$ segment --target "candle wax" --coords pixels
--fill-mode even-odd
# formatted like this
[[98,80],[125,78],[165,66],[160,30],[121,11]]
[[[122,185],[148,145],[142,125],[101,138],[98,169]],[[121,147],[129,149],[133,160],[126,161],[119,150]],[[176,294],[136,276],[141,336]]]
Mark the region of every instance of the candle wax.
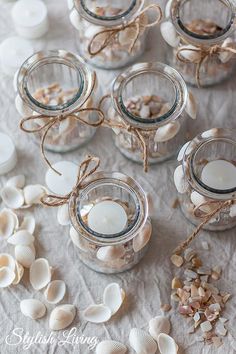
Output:
[[102,201],[93,206],[91,210],[88,215],[88,224],[89,228],[98,233],[106,235],[110,235],[122,232],[126,228],[127,224],[127,219],[128,221],[127,215],[124,209],[120,204],[113,201]]
[[16,152],[14,144],[12,140],[9,136],[5,134],[0,132],[0,174],[4,174],[7,173],[15,167],[17,161]]
[[216,160],[208,163],[206,165],[202,170],[201,179],[204,184],[211,188],[222,190],[224,190],[231,189],[236,187],[236,166],[229,162],[224,160]]

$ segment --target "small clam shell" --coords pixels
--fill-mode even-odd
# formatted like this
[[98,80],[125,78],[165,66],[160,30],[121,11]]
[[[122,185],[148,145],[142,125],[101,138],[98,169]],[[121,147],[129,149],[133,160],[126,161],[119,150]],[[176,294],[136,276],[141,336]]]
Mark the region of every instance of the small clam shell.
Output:
[[36,299],[25,299],[20,302],[20,307],[21,311],[25,316],[35,320],[36,319],[41,318],[45,315],[46,311],[46,308],[44,304],[40,301]]
[[147,245],[150,240],[152,232],[152,226],[150,221],[147,221],[143,228],[133,240],[133,248],[135,252],[138,252]]
[[58,223],[63,226],[65,226],[70,224],[70,220],[68,204],[64,204],[64,205],[58,207],[57,216]]
[[178,347],[176,343],[173,338],[168,335],[164,333],[160,333],[158,337],[158,346],[160,353],[161,354],[177,354],[178,350]]
[[84,319],[88,321],[88,322],[97,323],[102,323],[106,322],[111,318],[112,314],[110,308],[102,304],[94,304],[96,305],[91,305],[84,310],[83,315]]
[[180,41],[180,39],[176,31],[174,25],[169,21],[165,21],[167,22],[162,22],[160,26],[160,30],[163,38],[166,42],[168,44],[172,47],[176,48],[178,45]]
[[12,235],[14,231],[18,226],[18,220],[17,215],[10,210],[8,209],[3,209],[0,213],[0,237],[6,237],[6,238]]
[[71,23],[74,27],[76,29],[80,31],[81,29],[81,20],[78,13],[76,9],[73,9],[70,13],[69,18]]
[[32,244],[34,241],[34,236],[31,234],[26,230],[20,230],[16,232],[13,235],[8,238],[7,242],[14,245],[19,245],[26,246]]
[[39,290],[43,288],[50,282],[51,278],[51,270],[49,264],[47,260],[43,258],[38,258],[31,264],[30,269],[29,276],[31,285],[35,290]]
[[220,133],[220,129],[218,128],[213,128],[209,130],[204,132],[201,134],[202,138],[207,139],[213,137],[218,137]]
[[105,289],[103,295],[103,302],[111,311],[112,316],[114,314],[118,311],[122,304],[125,296],[125,294],[117,283],[110,283]]
[[26,268],[29,268],[34,261],[35,259],[35,251],[33,247],[25,245],[17,245],[15,248],[15,257],[18,262],[23,266]]
[[50,315],[49,322],[49,328],[52,330],[60,330],[64,329],[70,325],[73,321],[75,317],[76,313],[76,309],[74,305],[65,304],[55,307]]
[[18,112],[22,117],[26,117],[32,115],[32,113],[33,111],[26,105],[18,94],[17,95],[15,99],[15,106]]
[[23,191],[24,195],[25,203],[29,205],[36,204],[40,203],[40,201],[42,197],[45,193],[46,191],[44,187],[40,185],[29,185],[25,187]]
[[7,206],[8,207],[12,209],[17,209],[21,207],[24,203],[24,198],[23,193],[21,190],[14,187],[6,186],[1,191],[1,196],[3,201]]
[[183,194],[187,191],[188,187],[188,184],[186,180],[185,179],[184,173],[182,165],[180,165],[175,169],[174,174],[174,183],[178,192],[181,194]]
[[88,252],[88,248],[86,247],[86,243],[73,227],[71,227],[70,230],[70,235],[71,239],[75,246],[82,250],[82,251],[87,252]]
[[170,332],[170,328],[171,328],[169,319],[166,317],[162,316],[158,316],[154,318],[152,318],[149,322],[149,332],[152,337],[157,341],[160,333],[164,333],[169,334]]
[[127,353],[127,347],[123,344],[117,341],[109,340],[104,340],[99,343],[96,348],[96,354],[123,354]]
[[131,346],[137,354],[155,354],[157,350],[157,345],[153,338],[147,333],[146,332],[142,330],[137,328],[133,328],[130,332],[129,337],[129,341]]
[[44,293],[46,299],[48,303],[56,304],[60,302],[63,298],[65,296],[66,290],[66,286],[63,280],[54,280],[48,284],[46,289]]
[[20,280],[22,279],[24,272],[24,268],[21,264],[16,261],[15,264],[15,278],[12,284],[15,285],[19,284]]
[[20,189],[24,187],[25,183],[25,176],[23,175],[16,175],[18,176],[14,176],[9,179],[6,184],[8,186],[18,188]]
[[119,37],[119,41],[121,45],[129,45],[135,39],[137,35],[137,31],[136,28],[131,27],[127,27],[127,28],[121,31],[120,30]]
[[177,161],[181,162],[183,160],[184,156],[187,151],[187,148],[191,141],[189,141],[185,143],[180,150],[177,158]]
[[165,14],[166,18],[170,17],[171,15],[171,9],[172,1],[174,0],[169,0],[166,5],[165,10]]
[[9,254],[5,253],[1,253],[0,256],[0,268],[3,267],[7,267],[14,271],[15,269],[15,261],[13,257]]
[[193,94],[189,91],[188,94],[188,96],[185,109],[186,113],[193,119],[196,119],[197,115],[197,106],[196,101]]
[[109,261],[113,261],[124,256],[125,252],[125,250],[123,246],[119,245],[120,246],[109,246],[101,247],[97,252],[97,258],[102,261],[109,262]]
[[196,47],[192,45],[185,45],[179,49],[183,48],[182,49],[181,52],[181,56],[191,62],[196,63],[194,62],[199,62],[201,59],[201,51]]
[[[232,53],[227,51],[223,51],[219,53],[219,58],[222,63],[226,63],[235,55]],[[235,42],[230,38],[226,38],[221,47],[223,48],[228,47],[234,48],[235,46]]]
[[155,142],[165,142],[170,140],[176,136],[180,129],[180,123],[176,121],[167,124],[157,129],[154,139]]
[[230,209],[230,217],[233,217],[231,218],[236,217],[236,204],[235,204],[231,206]]
[[25,216],[22,223],[21,223],[20,227],[21,231],[22,229],[26,230],[30,233],[33,234],[35,230],[35,219],[33,215],[27,215],[29,216]]
[[15,278],[15,274],[14,270],[13,270],[9,267],[8,267],[5,266],[0,268],[0,288],[4,288],[7,287],[12,284]]

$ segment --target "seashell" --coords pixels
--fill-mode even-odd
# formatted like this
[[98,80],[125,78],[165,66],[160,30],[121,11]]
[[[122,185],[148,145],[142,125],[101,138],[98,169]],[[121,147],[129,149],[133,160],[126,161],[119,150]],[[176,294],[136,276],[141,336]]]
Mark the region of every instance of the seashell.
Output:
[[24,217],[23,221],[20,226],[20,230],[25,229],[23,230],[27,230],[29,233],[33,234],[35,230],[35,219],[33,215],[29,215]]
[[31,285],[32,285],[35,290],[39,290],[43,288],[50,282],[51,278],[51,270],[49,264],[47,260],[43,258],[38,258],[31,264],[30,269],[29,276]]
[[[219,53],[219,58],[222,63],[226,63],[235,55],[232,53],[227,51],[223,51]],[[226,38],[221,46],[223,48],[228,47],[235,48],[235,42],[230,38]]]
[[69,10],[73,10],[72,9],[74,6],[74,1],[72,0],[67,0],[67,5]]
[[122,304],[125,296],[125,292],[120,288],[119,284],[115,283],[110,283],[105,289],[103,295],[103,302],[111,311],[112,316],[114,314],[118,311]]
[[122,257],[125,253],[125,249],[123,246],[119,245],[120,246],[107,246],[99,248],[96,255],[99,260],[107,262],[116,260],[117,259]]
[[183,45],[185,46],[178,48],[181,49],[182,49],[180,53],[181,56],[191,62],[196,63],[194,62],[199,62],[201,59],[201,51],[196,47],[192,45]]
[[76,9],[74,9],[70,12],[69,17],[71,23],[74,27],[76,29],[80,31],[81,29],[81,20],[79,15]]
[[185,143],[180,150],[177,158],[177,161],[181,162],[182,161],[187,150],[187,148],[191,141],[189,141]]
[[24,268],[21,264],[16,261],[15,262],[15,278],[13,282],[11,283],[14,285],[20,284],[19,283],[23,276],[24,272]]
[[185,109],[186,113],[193,119],[196,119],[197,113],[197,106],[196,101],[193,94],[189,91],[188,94],[188,96]]
[[1,196],[3,201],[9,208],[13,209],[17,209],[21,207],[24,203],[24,198],[23,193],[21,190],[14,187],[6,186],[1,191]]
[[13,88],[16,93],[18,92],[17,81],[18,77],[19,69],[15,72],[13,79]]
[[161,354],[177,354],[178,350],[178,347],[176,343],[173,338],[168,335],[164,333],[160,333],[158,337],[158,346],[160,353]]
[[137,35],[137,31],[136,28],[132,27],[127,27],[127,28],[119,32],[119,37],[118,39],[120,44],[126,46],[124,45],[129,45],[135,39]]
[[110,308],[102,304],[94,304],[96,305],[91,305],[84,310],[83,315],[84,319],[88,321],[88,322],[97,323],[102,323],[106,322],[111,318],[112,314]]
[[34,242],[34,236],[31,234],[26,230],[20,230],[16,232],[13,235],[8,238],[7,242],[14,245],[20,245],[25,246],[29,245]]
[[231,206],[230,209],[230,217],[233,217],[231,218],[236,217],[236,204],[235,204]]
[[76,313],[76,309],[74,305],[65,304],[55,307],[50,315],[49,322],[49,328],[52,330],[60,330],[64,329],[70,325],[73,321],[75,317]]
[[167,18],[171,16],[171,10],[172,0],[169,0],[166,5],[165,10],[165,17]]
[[96,348],[96,354],[123,354],[127,353],[127,347],[123,344],[117,341],[109,340],[104,340],[99,343]]
[[27,245],[17,245],[15,248],[15,257],[18,262],[24,267],[26,268],[30,268],[31,264],[34,262],[35,258],[35,249]]
[[[191,202],[197,207],[198,207],[202,204],[210,200],[207,199],[199,193],[195,191],[193,191],[190,196]],[[214,204],[212,205],[206,205],[201,207],[200,210],[206,213],[208,213],[214,210],[215,209],[215,205]]]
[[147,333],[146,332],[142,330],[137,328],[133,328],[130,332],[129,337],[129,341],[131,346],[135,351],[138,354],[155,354],[157,350],[157,345],[153,338]]
[[0,236],[6,238],[12,235],[14,231],[18,226],[18,220],[17,215],[10,210],[8,209],[3,209],[0,213]]
[[152,226],[150,221],[148,220],[142,229],[138,234],[133,240],[133,248],[135,252],[138,252],[147,245],[150,240],[152,232]]
[[20,189],[24,187],[25,183],[25,176],[23,175],[12,176],[7,182],[6,185],[7,186],[18,188]]
[[9,254],[5,253],[1,253],[0,256],[0,268],[3,267],[7,267],[14,271],[15,269],[15,261],[13,257]]
[[66,288],[64,281],[60,280],[54,280],[48,284],[46,289],[44,293],[46,299],[48,303],[56,304],[60,302],[63,298],[65,296]]
[[26,117],[32,115],[32,111],[33,112],[24,102],[21,98],[19,94],[18,93],[15,99],[15,106],[18,112],[22,117]]
[[0,268],[0,288],[4,288],[9,286],[10,285],[11,285],[15,278],[15,272],[9,267],[8,267],[5,266]]
[[166,42],[168,44],[172,47],[176,48],[179,45],[180,39],[176,31],[174,25],[169,21],[165,21],[167,22],[162,22],[160,26],[160,30],[163,38]]
[[65,205],[62,205],[58,207],[57,216],[58,223],[63,226],[69,225],[70,223],[69,209],[68,204],[63,204]]
[[157,342],[159,334],[162,333],[169,334],[170,332],[170,328],[171,328],[169,319],[166,317],[162,316],[158,316],[154,318],[152,318],[149,322],[149,333]]
[[157,129],[154,139],[155,142],[165,142],[170,140],[176,136],[180,129],[180,123],[176,121],[169,123]]
[[35,204],[39,204],[42,197],[45,193],[46,191],[44,187],[45,186],[37,185],[29,185],[25,187],[23,191],[24,195],[25,203],[29,205]]
[[40,301],[36,299],[25,299],[20,302],[20,307],[21,311],[25,316],[35,320],[44,316],[46,312],[46,308],[44,304]]
[[180,165],[175,169],[174,174],[174,183],[177,190],[180,194],[184,194],[187,190],[188,188],[188,184],[186,180],[185,179],[184,173],[182,165]]

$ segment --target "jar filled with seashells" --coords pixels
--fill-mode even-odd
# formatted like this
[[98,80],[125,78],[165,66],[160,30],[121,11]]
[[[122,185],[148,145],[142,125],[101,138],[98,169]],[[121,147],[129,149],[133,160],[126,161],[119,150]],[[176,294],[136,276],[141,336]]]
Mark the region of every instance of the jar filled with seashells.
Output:
[[105,273],[117,273],[125,271],[131,268],[135,265],[142,259],[148,248],[150,241],[152,230],[151,222],[148,216],[148,201],[145,193],[136,181],[126,175],[119,173],[115,173],[96,172],[87,178],[85,187],[77,189],[72,195],[69,202],[69,212],[72,224],[70,231],[71,238],[78,251],[78,255],[82,262],[95,271]]
[[79,147],[90,141],[96,131],[96,127],[102,123],[102,115],[96,108],[99,95],[99,91],[95,72],[88,68],[80,57],[76,55],[63,50],[52,50],[50,51],[42,51],[34,54],[25,61],[15,76],[14,82],[14,86],[18,93],[15,101],[16,109],[22,117],[20,125],[22,130],[35,136],[36,140],[40,140],[46,149],[55,152],[66,152]]
[[[145,0],[69,0],[68,5],[70,12],[70,20],[75,29],[75,36],[77,45],[80,55],[86,59],[90,64],[106,69],[118,68],[123,67],[134,61],[144,52],[146,35],[149,28],[158,24],[162,16],[162,12],[160,8],[157,4],[145,5]],[[152,18],[149,22],[149,13]]]
[[209,230],[222,231],[236,226],[236,131],[227,129],[218,128],[214,128],[200,134],[191,141],[185,144],[180,151],[178,158],[180,164],[176,169],[174,173],[174,179],[175,185],[179,193],[179,199],[181,208],[184,214],[193,224],[198,225],[202,224],[201,228]]
[[168,63],[176,68],[183,76],[186,82],[194,85],[205,86],[216,84],[231,76],[235,69],[236,45],[236,35],[235,31],[236,27],[235,7],[232,0],[169,0],[165,9],[166,20],[162,22],[160,29],[163,37],[169,47],[167,54]]
[[[112,103],[112,107],[107,109],[107,116],[105,120],[105,125],[110,126],[113,130],[116,145],[123,155],[136,162],[143,163],[146,171],[148,163],[157,163],[165,160],[176,154],[181,145],[186,141],[188,117],[196,119],[196,103],[192,93],[188,91],[187,87],[181,75],[174,69],[164,64],[156,62],[157,63],[144,63],[136,64],[126,70],[117,77],[113,84],[111,95]],[[104,96],[102,106],[105,111],[105,104],[109,102]]]

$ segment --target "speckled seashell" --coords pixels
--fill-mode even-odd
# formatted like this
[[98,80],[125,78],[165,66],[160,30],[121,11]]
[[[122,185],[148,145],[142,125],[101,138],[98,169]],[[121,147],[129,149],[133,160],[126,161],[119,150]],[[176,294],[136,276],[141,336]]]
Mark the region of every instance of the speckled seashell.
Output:
[[196,119],[197,115],[197,106],[195,98],[193,94],[189,91],[188,94],[188,96],[185,109],[186,113],[193,119]]
[[178,350],[178,347],[176,343],[173,338],[168,335],[164,333],[161,333],[158,337],[158,349],[159,347],[160,354],[177,354]]
[[180,53],[181,56],[191,62],[195,63],[200,61],[201,59],[201,51],[196,47],[192,45],[185,45],[182,47],[179,48],[182,49]]
[[133,248],[135,252],[138,252],[147,245],[150,240],[152,232],[152,226],[150,221],[148,220],[145,225],[142,229],[138,234],[138,235],[134,237],[133,242]]
[[155,142],[164,142],[168,141],[172,139],[176,136],[180,129],[180,123],[177,121],[173,121],[175,122],[171,122],[157,129],[154,139]]
[[46,192],[46,191],[45,187],[37,184],[35,185],[29,185],[25,187],[23,191],[24,195],[25,202],[27,205],[38,204],[39,204],[42,197]]
[[32,285],[35,290],[39,290],[45,287],[51,280],[51,270],[49,264],[47,260],[43,258],[38,258],[31,264],[30,269],[29,276],[31,285]]
[[103,295],[103,304],[110,308],[111,312],[112,315],[116,313],[118,311],[122,304],[125,296],[124,290],[120,288],[119,284],[115,283],[110,283],[105,289]]
[[24,274],[24,268],[19,262],[15,261],[15,277],[13,282],[11,283],[14,285],[18,285],[21,280]]
[[179,45],[180,39],[176,31],[174,25],[169,21],[165,21],[167,22],[162,22],[160,26],[160,30],[163,38],[166,42],[168,44],[172,47],[176,48]]
[[15,248],[15,256],[16,260],[24,267],[27,268],[29,268],[34,261],[35,259],[35,248],[30,245],[17,245]]
[[106,262],[113,261],[122,257],[125,253],[125,248],[121,245],[117,246],[110,246],[100,247],[97,252],[97,258],[102,261]]
[[152,337],[157,341],[160,333],[164,333],[169,334],[170,332],[170,328],[171,328],[169,319],[166,317],[162,316],[158,316],[154,318],[152,318],[149,322],[149,332]]
[[14,233],[14,231],[18,226],[18,220],[17,215],[10,210],[11,209],[6,209],[4,208],[0,213],[0,237],[2,237],[6,238],[10,236]]
[[3,201],[6,205],[8,207],[12,209],[19,209],[24,203],[24,199],[23,192],[19,189],[14,187],[6,186],[1,191],[1,196]]
[[64,329],[70,325],[73,321],[75,317],[76,313],[76,309],[74,305],[65,304],[55,307],[50,315],[49,324],[49,328],[52,330],[60,330]]
[[0,268],[0,288],[4,288],[10,286],[13,282],[15,278],[15,274],[14,269],[13,271],[10,267],[4,266]]
[[104,340],[99,343],[96,348],[96,354],[123,354],[127,353],[127,349],[125,345],[119,342],[111,340]]
[[25,185],[25,176],[23,175],[17,175],[12,177],[7,181],[6,186],[14,187],[17,188],[22,189]]
[[84,319],[88,321],[88,322],[97,323],[102,323],[106,322],[111,318],[112,314],[110,308],[102,304],[94,304],[96,305],[91,305],[84,310],[83,315]]
[[155,354],[157,350],[157,345],[153,338],[147,333],[146,332],[142,330],[137,328],[133,328],[130,332],[129,337],[130,346],[132,347],[137,354]]
[[18,112],[22,117],[26,117],[32,115],[32,111],[33,112],[23,101],[19,95],[18,93],[15,99],[15,106]]
[[183,194],[187,191],[188,187],[188,184],[185,178],[183,169],[182,165],[180,165],[175,169],[174,176],[174,183],[178,192],[181,194]]
[[46,312],[46,308],[44,304],[40,301],[36,299],[25,299],[20,302],[20,307],[21,311],[25,316],[35,320],[43,317],[44,316]]
[[185,143],[180,150],[177,158],[177,161],[181,162],[183,160],[184,156],[188,151],[187,150],[188,147],[191,142],[192,141],[189,141]]
[[21,230],[24,229],[28,231],[29,233],[33,234],[35,230],[35,219],[33,215],[29,215],[25,216],[21,224],[19,229]]
[[85,252],[88,252],[88,248],[86,243],[87,242],[83,240],[83,239],[74,228],[73,225],[70,229],[69,233],[72,241],[76,247],[77,247],[81,250]]
[[65,226],[70,225],[70,221],[69,210],[68,204],[65,204],[58,207],[57,216],[58,223],[63,226]]
[[46,299],[48,303],[56,304],[60,302],[64,297],[66,292],[66,286],[63,280],[54,280],[48,284],[46,289],[44,293]]
[[[222,63],[227,63],[234,55],[235,54],[228,51],[221,51],[219,54],[219,58]],[[223,43],[221,47],[223,48],[228,47],[234,48],[235,50],[235,42],[230,38],[226,38]]]

